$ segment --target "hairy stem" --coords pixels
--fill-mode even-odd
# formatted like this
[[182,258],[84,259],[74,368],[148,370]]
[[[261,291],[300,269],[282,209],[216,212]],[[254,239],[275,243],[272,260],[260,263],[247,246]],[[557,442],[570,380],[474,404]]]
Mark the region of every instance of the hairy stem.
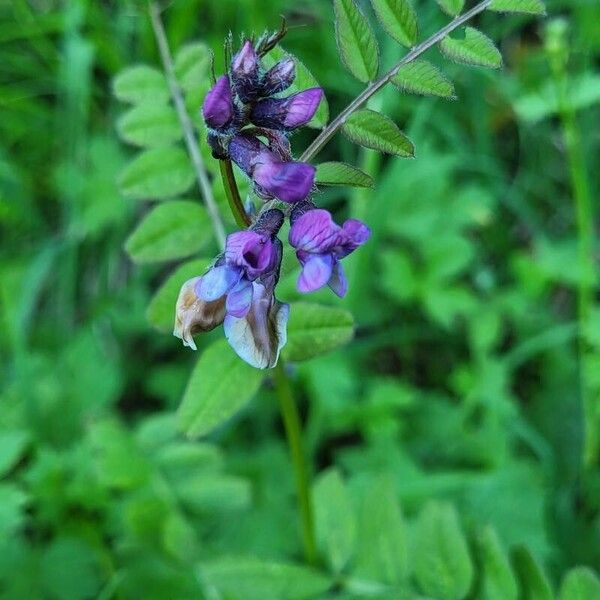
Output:
[[311,497],[310,494],[308,472],[302,442],[300,419],[292,388],[284,367],[285,366],[281,358],[274,370],[275,389],[279,399],[280,407],[294,469],[302,531],[303,544],[306,561],[310,564],[314,564],[317,557]]
[[484,0],[463,14],[458,16],[443,28],[412,49],[393,67],[382,76],[368,85],[363,92],[352,101],[317,137],[301,156],[300,160],[306,162],[315,157],[354,112],[362,107],[369,99],[389,82],[392,77],[397,74],[401,67],[413,61],[439,42],[450,33],[474,17],[488,8],[493,0]]
[[224,249],[226,234],[212,190],[194,131],[194,128],[184,103],[182,92],[175,76],[173,63],[158,5],[154,2],[149,2],[149,11],[154,32],[170,92],[183,132],[186,145],[189,154],[195,171],[199,189],[210,217],[219,245]]
[[231,161],[229,160],[219,160],[220,170],[224,188],[226,193],[231,211],[238,226],[242,228],[246,228],[252,223],[243,205],[236,183]]

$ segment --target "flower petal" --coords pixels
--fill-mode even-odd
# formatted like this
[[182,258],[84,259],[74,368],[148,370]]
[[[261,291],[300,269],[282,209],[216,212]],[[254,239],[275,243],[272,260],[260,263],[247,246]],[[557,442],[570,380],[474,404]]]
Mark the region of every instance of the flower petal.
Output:
[[267,151],[260,154],[252,173],[252,177],[256,184],[272,196],[282,201],[289,202],[297,202],[307,197],[313,186],[316,171],[315,167],[306,163],[294,162],[280,162],[273,153]]
[[299,292],[304,293],[315,291],[327,284],[332,274],[333,264],[333,257],[329,254],[318,254],[314,255],[310,255],[308,259],[305,263],[297,283],[297,288]]
[[333,222],[331,214],[327,210],[321,209],[314,209],[305,213],[294,222],[290,230],[289,237],[290,244],[297,249],[313,253],[326,253],[339,242],[341,228]]
[[227,239],[225,254],[227,264],[243,267],[251,277],[255,277],[261,274],[271,266],[274,258],[274,251],[273,244],[269,236],[250,230],[239,231],[229,235]]
[[224,329],[227,340],[238,356],[252,366],[260,369],[273,368],[277,363],[280,352],[287,340],[287,323],[289,316],[289,305],[278,302],[264,286],[253,282],[253,299],[250,311],[242,319],[227,315],[224,322]]
[[248,312],[251,305],[253,293],[253,287],[251,282],[243,278],[227,295],[226,303],[225,306],[227,315],[231,315],[240,318],[245,316]]
[[342,264],[338,261],[336,261],[333,268],[331,276],[328,282],[328,285],[335,294],[341,298],[345,296],[347,292],[348,286],[347,280],[345,276],[344,270]]
[[323,96],[323,92],[321,88],[316,87],[302,91],[287,98],[287,113],[284,120],[285,129],[294,129],[306,124],[312,119],[317,110]]
[[214,128],[221,128],[228,124],[233,118],[234,110],[229,80],[227,76],[223,75],[217,81],[213,87],[206,95],[202,108],[202,112],[204,119],[209,127]]
[[202,299],[206,301],[213,301],[223,296],[237,284],[242,275],[242,269],[224,265],[222,266],[214,267],[205,274],[196,285],[196,294]]

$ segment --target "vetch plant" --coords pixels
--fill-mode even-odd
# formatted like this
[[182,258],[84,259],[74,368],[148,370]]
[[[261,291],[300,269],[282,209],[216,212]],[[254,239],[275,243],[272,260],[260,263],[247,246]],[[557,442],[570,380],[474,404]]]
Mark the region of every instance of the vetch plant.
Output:
[[[334,135],[341,131],[354,144],[399,157],[414,157],[414,145],[390,118],[368,107],[369,99],[390,83],[403,93],[454,98],[454,85],[422,55],[437,46],[443,55],[454,62],[499,69],[503,59],[491,39],[468,23],[485,10],[544,14],[541,0],[484,0],[463,12],[464,0],[437,0],[441,8],[453,18],[447,25],[418,44],[417,14],[408,0],[371,0],[373,10],[384,31],[409,51],[381,75],[379,49],[373,28],[354,0],[334,0],[335,33],[342,64],[366,88],[327,124],[327,96],[303,64],[280,48],[287,28],[255,38],[244,37],[237,48],[229,36],[225,45],[227,72],[210,78],[208,51],[199,44],[172,59],[156,4],[151,4],[151,16],[166,75],[137,66],[117,77],[114,88],[119,99],[135,104],[136,114],[154,115],[155,136],[132,136],[132,115],[122,121],[124,138],[146,148],[123,173],[120,186],[128,197],[140,199],[168,199],[188,192],[196,178],[206,209],[201,220],[194,217],[198,205],[186,199],[159,205],[145,218],[128,243],[133,259],[143,263],[148,255],[168,259],[189,257],[203,247],[212,230],[220,250],[215,258],[189,263],[176,272],[152,302],[150,315],[155,325],[165,328],[175,306],[175,335],[186,345],[196,350],[194,336],[221,326],[236,358],[221,340],[204,350],[188,384],[179,415],[182,428],[190,435],[205,435],[234,415],[256,392],[272,368],[295,469],[306,559],[315,562],[316,546],[306,464],[303,457],[299,416],[282,359],[303,360],[345,344],[353,335],[353,316],[343,309],[300,302],[287,304],[276,296],[286,245],[297,258],[296,291],[305,295],[328,286],[335,296],[343,297],[352,281],[347,281],[342,260],[370,240],[369,224],[350,218],[338,224],[328,210],[319,207],[319,189],[328,185],[371,187],[371,177],[356,167],[341,162],[311,163]],[[299,158],[292,151],[289,136],[305,125],[321,130]],[[224,215],[216,198],[221,183],[232,215]],[[234,164],[246,179],[247,199],[243,202]],[[471,573],[466,571],[456,596],[461,598],[469,587]],[[162,230],[165,214],[177,206],[178,217]],[[287,240],[279,236],[286,220],[290,226]],[[167,88],[173,105],[155,100],[164,97]],[[183,137],[190,158],[175,142]],[[197,224],[197,233],[189,235],[191,222]],[[226,233],[232,219],[238,229]],[[152,217],[161,210],[161,220]]]

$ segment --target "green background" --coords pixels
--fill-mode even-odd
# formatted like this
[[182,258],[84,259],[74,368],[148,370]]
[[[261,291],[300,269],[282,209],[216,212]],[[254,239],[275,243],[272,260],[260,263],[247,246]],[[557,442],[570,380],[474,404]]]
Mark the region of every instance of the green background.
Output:
[[[200,441],[190,441],[178,430],[176,412],[197,356],[169,335],[170,301],[149,316],[168,330],[156,331],[145,315],[151,298],[180,262],[131,261],[123,246],[151,202],[127,199],[116,182],[136,151],[119,140],[117,124],[127,108],[112,95],[112,80],[123,69],[139,62],[161,67],[144,2],[14,1],[0,4],[0,599],[157,598],[257,599],[316,598],[470,598],[599,599],[600,582],[586,568],[600,565],[600,476],[594,438],[600,392],[600,306],[595,302],[597,271],[584,275],[590,257],[578,253],[579,231],[591,222],[576,216],[586,197],[597,214],[600,132],[600,5],[590,0],[549,0],[547,19],[485,13],[473,23],[498,43],[506,65],[498,72],[449,63],[434,48],[427,56],[454,81],[458,100],[410,97],[389,86],[369,104],[393,118],[416,144],[416,159],[391,158],[356,148],[338,134],[317,159],[354,163],[375,178],[374,189],[328,188],[316,200],[342,220],[350,215],[366,221],[374,233],[369,243],[347,260],[350,292],[342,302],[322,291],[309,300],[351,310],[357,323],[354,341],[289,369],[301,411],[314,488],[320,556],[316,569],[304,568],[291,465],[269,376],[258,393],[234,418]],[[223,72],[223,36],[276,28],[283,13],[290,29],[284,45],[308,66],[325,90],[334,116],[363,88],[343,68],[336,52],[331,2],[323,0],[173,0],[163,14],[172,50],[199,40],[216,51],[216,73]],[[218,248],[202,218],[188,254],[198,261],[180,279],[198,273]],[[449,20],[432,0],[417,2],[422,39]],[[376,26],[383,64],[392,65],[404,52]],[[209,83],[206,74],[187,98],[194,119]],[[280,282],[279,299],[295,301],[294,272]],[[298,155],[316,134],[307,129],[292,138]],[[584,320],[577,316],[581,287],[592,301]],[[197,337],[200,353],[223,333]],[[185,199],[200,201],[196,188],[188,182]],[[215,197],[226,211],[222,187],[215,181]]]

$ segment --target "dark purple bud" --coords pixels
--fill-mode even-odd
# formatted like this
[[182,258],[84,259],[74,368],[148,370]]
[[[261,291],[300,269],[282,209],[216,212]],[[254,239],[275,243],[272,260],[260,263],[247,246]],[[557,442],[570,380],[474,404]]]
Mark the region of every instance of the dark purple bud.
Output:
[[258,233],[274,236],[278,233],[285,219],[284,214],[280,209],[270,209],[263,212],[251,229]]
[[286,58],[274,65],[263,77],[261,83],[261,94],[266,97],[279,93],[289,88],[295,78],[295,61],[291,58]]
[[233,118],[234,114],[234,108],[228,76],[224,75],[219,78],[211,90],[207,94],[202,107],[202,113],[207,126],[214,129],[220,129],[228,125]]
[[235,91],[242,102],[247,103],[253,101],[258,97],[260,92],[259,83],[259,60],[251,41],[246,41],[240,50],[233,59],[231,67],[231,74]]
[[291,203],[303,200],[307,197],[313,187],[316,169],[310,164],[298,162],[283,162],[264,156],[265,160],[256,164],[252,176],[254,182],[268,194],[282,201]]
[[321,88],[312,88],[282,99],[267,98],[260,101],[253,107],[250,118],[253,123],[258,126],[273,129],[292,130],[308,123],[312,118],[317,110],[323,95]]
[[243,133],[234,136],[229,143],[229,157],[249,176],[251,176],[253,166],[258,156],[261,152],[266,151],[266,148],[256,137]]
[[207,138],[208,144],[211,149],[212,155],[215,159],[219,159],[224,160],[228,158],[227,148],[224,142],[223,136],[218,134],[213,131],[209,131]]

